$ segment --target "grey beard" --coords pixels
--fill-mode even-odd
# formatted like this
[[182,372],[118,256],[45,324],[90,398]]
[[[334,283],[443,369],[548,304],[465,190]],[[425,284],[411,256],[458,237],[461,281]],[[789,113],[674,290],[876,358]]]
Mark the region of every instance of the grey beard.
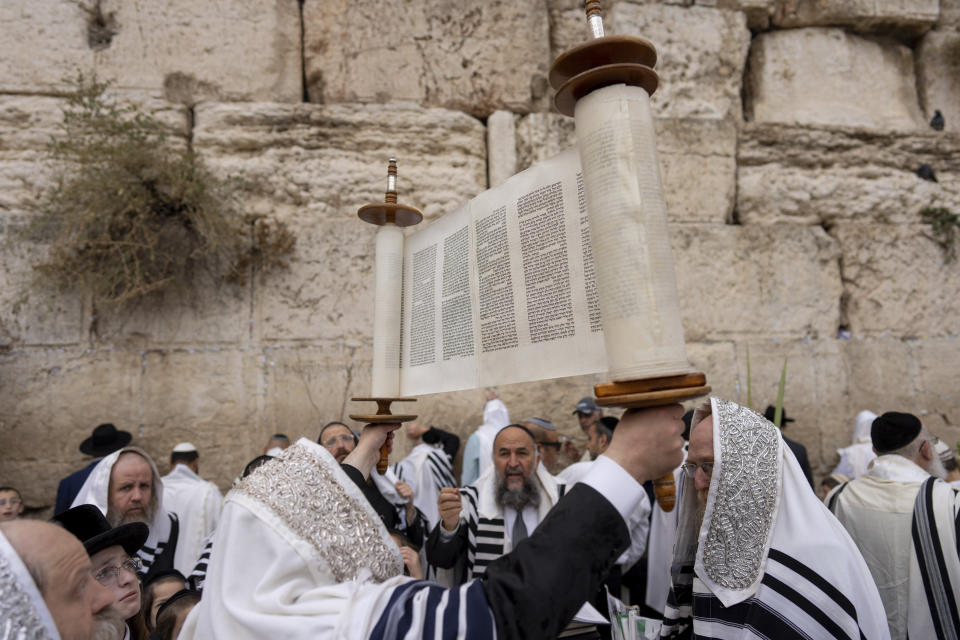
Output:
[[937,455],[934,455],[926,470],[930,475],[936,478],[943,479],[947,478],[947,472],[943,463]]
[[111,606],[95,615],[94,626],[94,630],[90,640],[122,640],[125,634],[125,622],[120,616]]
[[155,510],[152,504],[146,506],[143,516],[135,516],[127,517],[110,509],[107,510],[106,518],[110,526],[114,528],[128,523],[139,522],[151,526],[155,514]]
[[521,488],[516,490],[508,488],[505,478],[500,479],[498,483],[495,496],[497,504],[502,508],[509,507],[519,511],[523,509],[526,505],[538,506],[540,502],[540,495],[536,484],[531,477],[526,477]]

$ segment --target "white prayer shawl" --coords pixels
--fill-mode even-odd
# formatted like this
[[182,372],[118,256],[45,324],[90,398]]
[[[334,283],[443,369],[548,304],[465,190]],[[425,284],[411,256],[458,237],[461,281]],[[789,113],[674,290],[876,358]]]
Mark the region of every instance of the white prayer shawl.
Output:
[[853,437],[853,444],[847,447],[836,450],[842,458],[832,473],[840,474],[852,479],[864,474],[869,464],[876,456],[872,445],[871,430],[872,424],[878,415],[870,411],[864,410],[856,415]]
[[[466,580],[482,576],[490,563],[512,550],[512,543],[505,533],[505,515],[503,509],[496,501],[496,490],[497,478],[495,468],[491,465],[485,474],[480,477],[475,484],[461,489],[462,505],[460,519],[467,527],[467,537]],[[535,476],[540,494],[540,502],[537,508],[537,523],[542,522],[548,512],[565,492],[565,487],[552,476],[542,464],[538,464]],[[532,535],[533,529],[527,532]]]
[[[470,436],[478,441],[476,462],[479,469],[477,478],[483,476],[492,465],[493,447],[494,438],[499,431],[510,423],[509,413],[504,403],[498,397],[486,402],[483,414],[483,424]],[[464,460],[464,468],[468,461]]]
[[[622,553],[617,562],[624,572],[628,571],[644,554],[647,549],[647,542],[650,525],[651,506],[645,491],[641,500],[626,522],[631,538],[631,546]],[[594,461],[588,462],[577,462],[567,467],[556,476],[557,481],[566,487],[567,492],[584,477],[593,465]]]
[[0,531],[0,640],[60,640],[60,636],[50,613],[37,587],[22,560],[4,535]]
[[[679,511],[679,495],[678,503],[672,511],[665,513],[656,500],[652,506],[647,553],[647,569],[645,599],[645,604],[655,611],[661,612],[665,610],[668,595],[671,585],[670,572]],[[682,468],[677,468],[673,474],[676,488],[681,486]],[[684,451],[684,461],[686,456],[686,451]]]
[[715,397],[712,402],[715,462],[702,526],[696,530],[696,490],[693,482],[683,482],[670,592],[661,638],[678,637],[687,631],[692,619],[693,635],[730,640],[812,638],[888,639],[882,604],[868,569],[851,538],[811,490],[797,462],[774,425],[755,412]]
[[184,464],[177,464],[171,472],[162,478],[164,503],[167,510],[176,513],[179,519],[178,552],[195,562],[201,554],[205,540],[215,529],[220,516],[223,498],[216,485],[203,479]]
[[438,506],[438,499],[441,488],[457,486],[452,469],[451,462],[442,449],[422,442],[414,448],[407,457],[395,465],[397,479],[410,485],[414,492],[414,505],[426,518],[429,531],[440,521]]
[[[96,465],[82,486],[71,506],[75,507],[84,504],[91,504],[99,508],[105,516],[108,508],[108,495],[110,476],[113,466],[121,454],[130,451],[138,453],[148,461],[151,467],[153,476],[153,490],[157,498],[156,509],[153,519],[148,525],[149,533],[147,540],[137,553],[143,564],[141,575],[145,575],[153,564],[157,556],[163,552],[167,545],[171,532],[171,514],[165,509],[163,497],[164,493],[163,482],[151,457],[142,449],[138,447],[128,446],[105,457]],[[178,543],[174,558],[174,567],[187,576],[193,568],[197,557],[184,553]]]
[[957,544],[957,517],[960,501],[955,490],[945,483],[935,479],[913,462],[899,455],[883,455],[874,460],[866,474],[835,489],[827,498],[827,503],[858,544],[873,575],[886,609],[886,617],[892,638],[959,638],[960,630],[957,608],[960,591],[960,555]]
[[475,581],[451,591],[403,576],[400,553],[370,505],[325,448],[303,438],[278,457],[252,473],[228,494],[215,538],[203,598],[186,619],[180,640],[259,640],[278,637],[285,640],[431,638],[450,640],[457,638],[495,639],[494,622],[480,583]]

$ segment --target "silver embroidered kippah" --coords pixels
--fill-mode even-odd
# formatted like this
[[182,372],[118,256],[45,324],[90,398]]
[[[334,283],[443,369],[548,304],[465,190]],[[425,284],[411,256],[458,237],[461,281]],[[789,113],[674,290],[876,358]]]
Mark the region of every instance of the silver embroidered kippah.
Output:
[[[286,449],[278,458],[261,467],[240,482],[234,490],[246,495],[261,503],[277,515],[293,533],[311,544],[329,566],[334,578],[339,582],[354,580],[366,567],[377,582],[402,574],[403,568],[401,557],[376,514],[361,492],[338,467],[332,458],[316,444],[302,441]],[[313,453],[307,446],[317,449]]]
[[714,443],[715,451],[719,450],[713,473],[715,492],[708,532],[701,548],[703,564],[709,579],[728,589],[739,590],[748,588],[759,578],[762,571],[775,518],[779,492],[780,437],[777,428],[759,414],[732,402],[714,399],[715,439],[719,434],[719,441]]

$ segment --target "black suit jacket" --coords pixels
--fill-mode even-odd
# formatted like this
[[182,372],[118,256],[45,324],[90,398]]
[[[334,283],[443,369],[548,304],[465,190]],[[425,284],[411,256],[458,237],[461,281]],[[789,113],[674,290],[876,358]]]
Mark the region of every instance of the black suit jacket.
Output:
[[58,486],[56,501],[53,515],[57,515],[69,509],[73,501],[78,494],[84,483],[96,465],[103,458],[96,458],[86,467],[62,479]]
[[791,440],[784,436],[783,439],[796,457],[805,476],[812,489],[814,488],[813,478],[806,448],[801,444]]
[[531,536],[520,543],[515,550],[488,565],[482,584],[496,622],[499,640],[555,638],[572,619],[576,612],[597,590],[630,542],[629,532],[621,515],[604,496],[588,485],[581,483],[573,487],[550,511]]

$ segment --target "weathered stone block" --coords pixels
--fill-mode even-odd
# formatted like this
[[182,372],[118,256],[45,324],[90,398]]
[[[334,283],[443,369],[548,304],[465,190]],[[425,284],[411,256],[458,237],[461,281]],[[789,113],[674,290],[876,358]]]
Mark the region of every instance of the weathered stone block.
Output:
[[838,262],[839,254],[837,243],[820,228],[782,225],[777,227],[744,227],[728,225],[672,225],[670,232],[686,337],[688,341],[720,340],[762,336],[786,338],[823,338],[835,336],[840,319],[840,297],[842,292]]
[[33,345],[56,346],[76,344],[84,340],[87,326],[84,310],[84,297],[72,291],[57,291],[42,285],[38,273],[32,268],[48,254],[48,247],[27,241],[22,236],[29,219],[25,216],[0,216],[0,350],[14,346]]
[[940,11],[939,0],[847,0],[840,2],[833,0],[778,0],[773,17],[773,24],[780,28],[792,28],[814,26],[841,26],[858,32],[880,32],[895,31],[902,35],[917,35],[928,29],[938,20]]
[[141,425],[137,441],[151,453],[161,469],[166,468],[170,451],[179,441],[189,441],[196,445],[202,456],[203,476],[225,489],[238,476],[247,462],[261,453],[263,444],[255,430],[258,408],[258,392],[261,386],[258,354],[252,351],[207,349],[182,351],[150,351],[142,357]]
[[272,214],[287,224],[298,240],[289,270],[259,275],[254,295],[254,339],[271,342],[324,339],[345,340],[355,345],[369,338],[372,329],[373,279],[375,228],[359,221],[355,214],[360,205],[383,200],[387,158],[398,157],[400,201],[421,208],[428,218],[446,213],[486,188],[484,126],[464,113],[404,105],[347,105],[218,104],[198,107],[194,146],[221,172],[242,177],[246,183],[245,205],[251,214]]
[[487,147],[489,186],[495,188],[517,172],[517,154],[515,116],[510,112],[501,110],[493,113],[487,120]]
[[424,0],[409,2],[384,2],[376,0],[320,2],[309,0],[303,6],[305,69],[309,101],[323,103],[413,101],[426,106],[440,106],[485,116],[500,108],[523,113],[545,107],[548,96],[547,68],[550,52],[547,14],[542,1],[468,0],[443,3],[442,8]]
[[274,0],[266,6],[234,0],[216,4],[181,1],[142,4],[122,2],[70,3],[57,0],[39,0],[27,3],[4,3],[0,8],[0,19],[5,37],[0,47],[0,91],[35,92],[69,89],[65,80],[79,70],[90,76],[114,80],[119,88],[148,90],[176,102],[192,104],[204,99],[300,101],[302,90],[299,7],[296,0]]
[[876,225],[840,224],[830,232],[840,242],[843,258],[843,276],[846,305],[846,319],[854,336],[886,336],[910,338],[951,336],[960,332],[960,262],[945,262],[943,250],[933,237],[929,225]]
[[4,481],[20,488],[28,505],[34,507],[53,505],[59,480],[90,462],[77,448],[101,422],[112,422],[120,429],[132,432],[137,442],[139,418],[138,414],[140,355],[135,353],[52,349],[18,349],[0,357],[0,406],[6,407],[0,420],[0,475]]
[[850,34],[840,29],[806,28],[763,33],[755,39],[751,48],[747,88],[747,118],[760,122],[830,126],[834,125],[903,130],[918,129],[924,125],[915,88],[913,56],[909,49],[892,41],[876,41]]
[[777,0],[692,0],[695,5],[741,11],[746,15],[748,27],[752,30],[767,30],[770,26],[770,22],[776,6]]
[[956,30],[960,29],[960,0],[940,0],[940,17],[935,27],[939,29],[946,28]]
[[743,13],[702,7],[682,7],[656,4],[642,5],[618,2],[607,22],[611,33],[639,36],[650,40],[657,48],[659,55],[657,71],[660,76],[660,86],[652,99],[655,111],[660,117],[741,118],[741,89],[744,67],[750,45],[750,33]]
[[[732,213],[735,193],[736,147],[737,131],[732,121],[689,118],[665,118],[656,120],[657,146],[666,203],[669,219],[674,222],[709,222],[720,223],[728,221]],[[573,119],[556,114],[530,114],[520,118],[516,126],[517,170],[523,170],[577,144]]]
[[[738,373],[736,345],[733,341],[722,341],[718,342],[689,342],[685,345],[688,360],[694,369],[705,373],[708,385],[712,387],[710,396],[733,400],[738,400],[743,394],[742,380]],[[688,408],[694,408],[701,400],[695,400],[687,403]]]
[[[954,178],[954,170],[960,162],[960,136],[931,132],[908,136],[893,134],[874,135],[863,129],[813,129],[780,125],[753,123],[742,128],[738,153],[737,213],[743,224],[773,224],[788,223],[833,225],[840,222],[915,223],[920,220],[920,210],[932,205],[960,209],[960,186]],[[940,182],[921,180],[915,172],[923,163],[932,167]]]
[[949,30],[934,30],[925,35],[916,50],[917,67],[917,78],[920,97],[928,120],[934,116],[935,110],[939,110],[945,118],[945,131],[960,132],[960,32]]
[[916,373],[918,377],[920,416],[926,426],[953,447],[960,438],[960,395],[956,383],[957,377],[960,372],[960,340],[955,336],[945,338],[921,340],[910,343]]

